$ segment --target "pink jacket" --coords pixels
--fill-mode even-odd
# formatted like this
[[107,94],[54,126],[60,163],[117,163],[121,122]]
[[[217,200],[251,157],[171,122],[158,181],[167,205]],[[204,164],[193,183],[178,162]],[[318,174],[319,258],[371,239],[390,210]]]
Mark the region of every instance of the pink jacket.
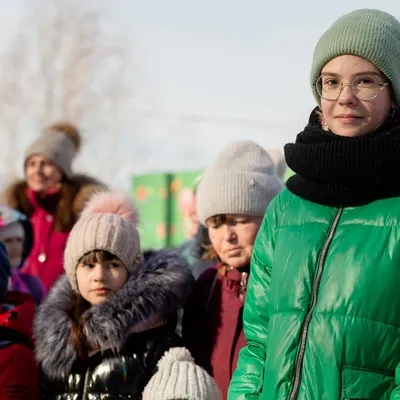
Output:
[[27,195],[29,200],[34,208],[34,211],[30,218],[33,229],[33,237],[34,241],[32,250],[22,271],[31,275],[39,277],[42,281],[47,291],[48,291],[55,281],[64,273],[63,266],[63,254],[68,236],[70,232],[59,232],[54,229],[53,215],[58,199],[58,194],[49,195],[44,202],[39,203],[34,192],[27,188]]

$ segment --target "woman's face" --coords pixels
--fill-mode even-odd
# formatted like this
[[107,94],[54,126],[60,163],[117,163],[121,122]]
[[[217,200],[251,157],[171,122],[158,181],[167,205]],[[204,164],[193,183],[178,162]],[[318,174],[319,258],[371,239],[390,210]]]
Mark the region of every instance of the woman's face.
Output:
[[[355,94],[350,86],[344,86],[337,100],[331,100],[321,99],[321,107],[324,120],[330,131],[337,135],[349,137],[354,137],[361,136],[374,131],[380,125],[385,121],[391,109],[395,104],[392,98],[391,90],[389,85],[379,88],[376,98],[369,100],[360,100]],[[368,78],[376,79],[380,84],[386,83],[387,80],[379,69],[370,62],[360,57],[351,55],[343,55],[333,59],[324,66],[321,73],[325,85],[338,84],[338,83],[349,84],[357,77],[364,79],[358,82],[369,82]]]
[[116,259],[99,262],[79,263],[77,267],[76,274],[78,289],[82,297],[92,305],[100,304],[109,298],[115,293],[121,289],[128,279],[128,273],[126,268],[122,262],[117,257]]
[[227,265],[234,268],[239,268],[248,265],[250,262],[256,236],[260,227],[262,221],[262,217],[251,217],[242,215],[232,214],[226,216],[225,221],[221,224],[217,225],[207,221],[207,225],[211,244],[222,262]]
[[62,173],[60,169],[53,163],[45,157],[41,155],[33,155],[26,161],[25,168],[25,177],[28,187],[35,192],[44,193],[48,192],[49,189],[53,188],[57,188],[61,181],[62,177]]

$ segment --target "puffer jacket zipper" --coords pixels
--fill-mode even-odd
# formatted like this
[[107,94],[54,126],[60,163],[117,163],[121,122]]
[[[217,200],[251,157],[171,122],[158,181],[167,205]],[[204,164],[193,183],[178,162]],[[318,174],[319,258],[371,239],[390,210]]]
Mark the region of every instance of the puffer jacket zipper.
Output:
[[88,388],[90,376],[90,370],[89,367],[86,371],[85,375],[84,384],[82,399],[83,400],[89,400],[88,392]]
[[316,273],[312,289],[312,296],[310,308],[305,318],[301,331],[299,348],[296,360],[295,369],[295,373],[291,392],[289,396],[289,400],[296,400],[299,392],[301,381],[302,370],[308,333],[309,328],[313,313],[318,301],[318,294],[323,272],[328,251],[333,239],[338,225],[343,212],[343,208],[339,208],[336,213],[329,230],[320,254]]

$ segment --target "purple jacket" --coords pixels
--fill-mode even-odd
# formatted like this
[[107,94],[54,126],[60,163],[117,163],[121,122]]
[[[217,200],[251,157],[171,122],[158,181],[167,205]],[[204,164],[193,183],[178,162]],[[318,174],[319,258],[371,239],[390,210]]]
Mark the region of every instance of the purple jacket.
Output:
[[34,299],[36,304],[40,304],[46,296],[46,291],[44,286],[40,279],[29,274],[21,272],[21,269],[13,269],[11,277],[11,290],[32,295]]

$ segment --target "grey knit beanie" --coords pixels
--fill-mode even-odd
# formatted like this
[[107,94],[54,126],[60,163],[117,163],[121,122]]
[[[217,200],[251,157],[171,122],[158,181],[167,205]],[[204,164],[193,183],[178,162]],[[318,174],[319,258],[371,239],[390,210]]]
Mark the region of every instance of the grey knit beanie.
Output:
[[334,58],[341,55],[353,55],[362,57],[374,64],[377,68],[385,74],[391,82],[396,99],[397,106],[400,108],[400,22],[391,15],[383,11],[368,9],[362,9],[351,12],[345,15],[336,21],[323,35],[318,42],[315,49],[310,79],[314,96],[320,106],[320,98],[316,89],[315,84],[320,75],[324,65]]
[[178,347],[169,349],[158,363],[158,370],[153,376],[145,388],[142,399],[145,400],[173,400],[177,399],[194,400],[222,400],[221,392],[213,378],[204,370],[195,364],[192,357],[187,349]]
[[79,262],[82,257],[92,251],[97,250],[101,250],[106,251],[116,256],[123,262],[129,273],[133,273],[137,265],[141,259],[140,242],[139,234],[137,229],[138,215],[136,208],[131,200],[123,194],[106,192],[101,192],[96,194],[90,199],[81,216],[71,231],[69,236],[64,254],[64,269],[72,287],[77,292],[76,269]]
[[251,216],[263,216],[270,202],[283,188],[283,183],[276,174],[274,163],[268,153],[260,146],[252,141],[235,141],[227,146],[219,155],[217,159],[203,174],[197,189],[197,206],[200,223],[205,224],[208,218],[221,214],[239,214]]
[[62,170],[67,177],[72,177],[72,163],[80,147],[81,139],[79,132],[75,126],[69,123],[59,122],[52,125],[45,129],[37,139],[30,146],[25,153],[25,163],[31,156],[41,154],[50,160]]

